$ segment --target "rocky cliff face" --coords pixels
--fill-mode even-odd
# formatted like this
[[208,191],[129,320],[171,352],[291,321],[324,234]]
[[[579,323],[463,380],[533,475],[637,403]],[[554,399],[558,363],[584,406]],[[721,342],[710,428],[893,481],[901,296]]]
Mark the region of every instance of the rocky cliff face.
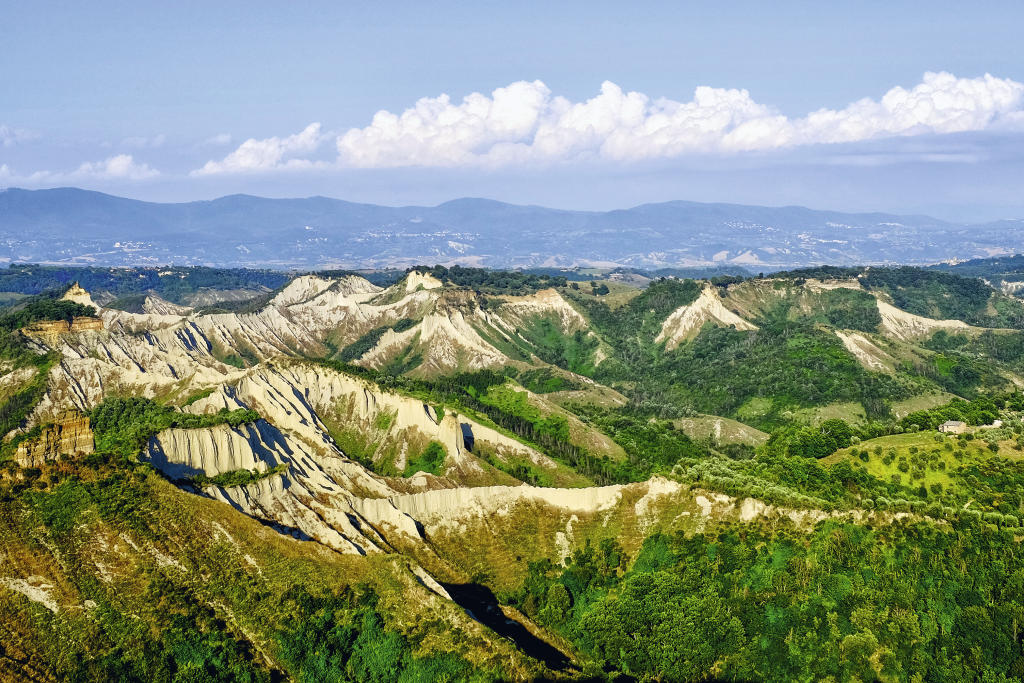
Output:
[[37,467],[47,460],[53,460],[64,454],[75,456],[84,455],[93,452],[95,445],[94,438],[88,418],[78,413],[70,412],[62,415],[52,424],[44,427],[40,436],[23,441],[18,447],[15,458],[19,465],[26,468]]

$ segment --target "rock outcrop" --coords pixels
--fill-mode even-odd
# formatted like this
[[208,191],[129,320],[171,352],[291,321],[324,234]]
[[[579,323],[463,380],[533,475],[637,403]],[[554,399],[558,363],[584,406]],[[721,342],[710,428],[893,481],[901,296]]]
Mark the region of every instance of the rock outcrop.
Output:
[[75,456],[92,453],[95,446],[94,436],[88,418],[76,412],[68,412],[63,414],[53,423],[42,428],[42,433],[37,437],[25,440],[20,443],[16,452],[15,458],[19,465],[26,468],[39,466],[47,460],[53,460],[64,454]]
[[664,321],[661,331],[654,341],[659,342],[666,342],[666,350],[672,350],[683,341],[696,335],[707,321],[720,326],[734,326],[739,330],[757,330],[757,326],[745,320],[725,307],[718,294],[716,286],[706,286],[697,301],[676,310]]
[[906,312],[878,298],[878,308],[882,318],[881,327],[886,335],[902,341],[913,341],[929,337],[938,330],[944,330],[951,333],[963,333],[972,329],[968,324],[958,320],[939,320],[927,318]]

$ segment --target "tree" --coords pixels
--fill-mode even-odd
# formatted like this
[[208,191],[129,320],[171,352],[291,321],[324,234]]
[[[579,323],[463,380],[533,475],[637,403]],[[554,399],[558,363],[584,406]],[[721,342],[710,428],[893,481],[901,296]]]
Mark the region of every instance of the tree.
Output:
[[691,571],[684,577],[674,572],[635,575],[626,581],[620,597],[602,602],[581,621],[580,630],[589,641],[596,655],[629,673],[676,681],[703,679],[721,658],[740,649],[744,639],[744,631],[739,619],[729,613],[724,602],[709,582]]

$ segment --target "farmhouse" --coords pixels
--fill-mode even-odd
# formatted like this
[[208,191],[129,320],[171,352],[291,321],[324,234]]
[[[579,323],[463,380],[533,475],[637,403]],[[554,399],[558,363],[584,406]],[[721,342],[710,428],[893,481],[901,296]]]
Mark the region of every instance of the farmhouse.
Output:
[[966,425],[963,421],[950,420],[939,425],[938,430],[941,432],[959,434],[965,433]]

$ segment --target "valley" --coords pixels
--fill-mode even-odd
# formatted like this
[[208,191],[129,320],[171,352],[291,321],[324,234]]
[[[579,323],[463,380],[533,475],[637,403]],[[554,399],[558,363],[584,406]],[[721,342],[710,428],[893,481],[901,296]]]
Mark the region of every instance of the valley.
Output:
[[[830,267],[700,280],[674,277],[573,279],[566,274],[418,266],[390,273],[185,270],[85,274],[95,286],[28,287],[55,275],[44,267],[16,266],[20,288],[0,312],[0,613],[0,679],[32,681],[698,681],[1009,681],[1024,676],[1024,558],[1024,309],[1008,269],[994,260],[970,265],[987,276],[924,268]],[[949,420],[963,424],[961,433],[937,431]]]

